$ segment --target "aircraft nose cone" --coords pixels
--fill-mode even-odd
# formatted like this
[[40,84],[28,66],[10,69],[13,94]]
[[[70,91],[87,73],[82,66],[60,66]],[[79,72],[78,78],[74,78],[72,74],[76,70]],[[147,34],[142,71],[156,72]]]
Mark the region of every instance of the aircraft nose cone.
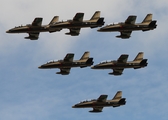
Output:
[[93,66],[91,66],[91,69],[95,69],[95,67]]
[[8,31],[7,29],[6,33],[10,33],[9,29]]
[[41,66],[37,67],[40,69],[43,67]]
[[101,30],[101,28],[96,31],[100,32]]

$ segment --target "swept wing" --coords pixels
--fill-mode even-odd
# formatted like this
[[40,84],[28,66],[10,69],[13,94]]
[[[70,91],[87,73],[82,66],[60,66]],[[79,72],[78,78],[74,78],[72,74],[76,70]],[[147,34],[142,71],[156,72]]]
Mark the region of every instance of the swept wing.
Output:
[[36,40],[39,38],[39,34],[41,33],[37,32],[35,33],[27,33],[30,35],[27,37],[25,37],[25,39]]
[[76,13],[76,14],[73,19],[73,22],[82,22],[83,21],[84,13]]
[[[128,55],[126,54],[121,55],[118,59],[117,62],[118,63],[126,63],[128,58]],[[122,68],[118,69],[113,69],[113,73],[109,73],[109,74],[116,75],[121,75],[124,69]]]
[[32,21],[32,26],[41,26],[42,24],[42,22],[43,18],[35,18],[33,22]]
[[[97,100],[97,102],[105,102],[107,99],[108,95],[100,95],[100,96]],[[93,110],[91,111],[88,112],[102,112],[103,107],[93,107]]]
[[105,102],[107,99],[108,95],[100,95],[100,96],[97,100],[97,102]]
[[118,58],[117,62],[120,63],[126,63],[129,55],[125,54],[123,54]]
[[[130,38],[132,31],[121,31],[119,36],[116,36],[116,37],[124,39]],[[136,20],[136,17],[138,16],[130,16],[125,20],[125,24],[128,25],[134,25]]]
[[70,69],[72,68],[61,68],[59,73],[58,71],[56,74],[68,75],[70,73]]
[[73,53],[69,53],[65,56],[64,61],[65,62],[72,62],[74,57],[74,54]]
[[77,36],[80,34],[80,29],[82,28],[73,28],[69,29],[71,31],[69,33],[65,33],[66,35]]

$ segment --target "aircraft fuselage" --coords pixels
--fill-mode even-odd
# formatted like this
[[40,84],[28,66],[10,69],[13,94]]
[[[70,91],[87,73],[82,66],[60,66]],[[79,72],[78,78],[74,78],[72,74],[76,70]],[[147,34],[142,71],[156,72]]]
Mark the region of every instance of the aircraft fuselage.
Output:
[[102,32],[111,32],[122,31],[120,32],[125,31],[133,31],[140,30],[144,31],[151,30],[157,27],[149,27],[147,23],[147,25],[145,24],[136,24],[132,25],[122,24],[112,24],[114,25],[109,25],[101,28],[97,31]]
[[48,26],[49,25],[44,25],[46,26],[21,26],[13,28],[5,32],[8,33],[31,33],[44,32],[48,32],[49,31]]
[[98,24],[95,22],[63,22],[61,23],[60,23],[53,25],[50,26],[50,29],[59,28],[78,28],[91,27],[98,27],[104,25],[102,24]]
[[126,101],[125,100],[125,98],[122,98],[124,101],[123,103],[119,103],[119,100],[115,101],[117,100],[108,100],[105,102],[97,102],[96,100],[94,101],[82,102],[77,104],[71,107],[76,108],[86,108],[101,107],[117,107],[121,105],[125,105]]
[[38,67],[41,69],[46,69],[59,68],[65,68],[78,67],[82,67],[91,66],[91,64],[87,64],[84,62],[52,62],[54,63],[50,63],[44,64]]
[[101,63],[91,67],[93,69],[117,69],[132,68],[139,68],[147,66],[147,62],[145,65],[140,65],[140,63],[132,62],[123,63],[111,62],[107,62],[105,63]]

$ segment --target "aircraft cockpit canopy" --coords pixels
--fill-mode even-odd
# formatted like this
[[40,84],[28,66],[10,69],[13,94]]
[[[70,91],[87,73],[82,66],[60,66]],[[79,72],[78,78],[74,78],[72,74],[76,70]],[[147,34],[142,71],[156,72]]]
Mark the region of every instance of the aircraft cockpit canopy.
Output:
[[71,22],[74,21],[70,19],[66,21]]
[[114,22],[111,24],[109,25],[115,25],[120,23]]
[[87,99],[89,100],[84,100],[79,103],[82,103],[93,101],[96,101],[96,99]]
[[19,26],[15,26],[15,28],[19,28],[24,26],[21,25]]
[[31,26],[31,24],[27,24],[26,26]]
[[112,61],[110,60],[106,60],[99,63],[102,64],[107,63]]
[[51,60],[46,63],[48,64],[49,63],[53,63],[61,60]]

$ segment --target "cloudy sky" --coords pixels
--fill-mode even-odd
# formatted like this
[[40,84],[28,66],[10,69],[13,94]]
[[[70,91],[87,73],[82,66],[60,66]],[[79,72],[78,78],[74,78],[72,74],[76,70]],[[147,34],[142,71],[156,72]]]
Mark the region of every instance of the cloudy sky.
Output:
[[[167,57],[168,50],[167,46],[168,42],[167,28],[168,10],[168,0],[148,0],[144,1],[134,0],[103,0],[105,1],[89,0],[82,1],[76,0],[61,0],[39,1],[30,0],[26,1],[20,0],[1,0],[0,15],[0,60],[0,120],[80,120],[91,120],[114,119],[118,120],[129,119],[134,119],[138,120],[147,119],[158,119],[167,120],[168,102],[167,103],[168,95],[168,68]],[[114,37],[120,33],[116,32],[104,33],[97,32],[98,27],[94,29],[86,28],[82,29],[80,36],[70,36],[63,34],[69,31],[67,29],[54,33],[41,33],[39,40],[33,41],[24,39],[28,34],[7,34],[5,31],[16,26],[28,24],[32,22],[35,17],[43,17],[43,24],[48,24],[54,16],[59,16],[60,20],[72,19],[77,12],[85,12],[84,20],[90,19],[93,14],[97,10],[101,11],[101,16],[105,18],[105,24],[107,24],[125,21],[128,15],[137,15],[137,22],[141,22],[148,13],[153,13],[153,20],[157,20],[157,29],[145,32],[140,31],[132,32],[132,38],[125,40]],[[94,57],[94,65],[104,60],[115,60],[122,54],[129,54],[128,60],[133,60],[138,52],[144,52],[144,58],[148,58],[148,67],[136,70],[132,69],[126,69],[122,76],[113,76],[107,74],[112,70],[93,70],[88,67],[83,69],[79,68],[73,68],[68,76],[64,76],[55,74],[60,69],[47,69],[49,70],[38,69],[38,66],[52,59],[62,59],[68,53],[75,53],[74,59],[79,59],[85,51],[90,51],[91,57]],[[77,109],[70,107],[82,100],[96,98],[101,94],[108,94],[108,99],[112,99],[114,95],[118,90],[123,91],[123,97],[126,97],[127,105],[116,108],[104,108],[102,113],[94,114],[87,112],[92,109]]]

